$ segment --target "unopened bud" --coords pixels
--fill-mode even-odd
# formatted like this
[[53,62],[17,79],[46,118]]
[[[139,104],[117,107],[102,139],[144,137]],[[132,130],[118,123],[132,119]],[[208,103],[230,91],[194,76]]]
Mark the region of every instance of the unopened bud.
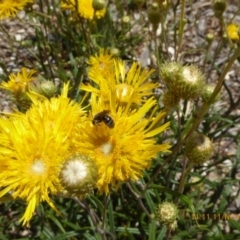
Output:
[[[99,11],[105,8],[106,6],[106,1],[104,0],[93,0],[92,4],[92,8],[93,7],[95,11]],[[81,4],[80,2],[79,4]]]
[[117,48],[111,48],[110,50],[110,54],[112,54],[112,56],[116,58],[120,56],[120,50]]
[[214,13],[217,18],[221,18],[226,8],[226,1],[224,0],[214,0],[213,5],[213,7]]
[[183,66],[179,63],[174,62],[171,62],[163,64],[160,70],[160,74],[163,80],[166,84],[169,90],[170,91],[174,93],[176,97],[187,100],[194,99],[195,99],[200,96],[201,93],[205,84],[204,80],[204,76],[197,67],[193,65],[189,66]]
[[212,43],[214,39],[215,38],[213,33],[207,33],[206,36],[206,40],[208,43]]
[[153,3],[152,3],[148,10],[148,18],[149,22],[150,22],[154,25],[160,24],[159,23],[161,19],[161,12],[159,8],[159,5],[155,2]]
[[130,23],[130,17],[126,15],[122,17],[122,23],[126,24]]
[[185,149],[185,153],[189,161],[190,162],[194,164],[201,164],[205,162],[210,159],[213,153],[213,145],[211,141],[208,137],[201,133],[196,132],[194,133],[193,133],[191,137],[187,140]]
[[[213,85],[205,85],[203,91],[201,95],[203,102],[205,103],[209,101],[211,97],[213,92],[214,92],[215,86]],[[213,99],[212,103],[217,102],[220,98],[220,93],[214,98],[216,99]]]
[[[203,191],[203,181],[201,181],[202,179],[200,177],[194,176],[190,178],[190,183],[192,183],[191,188],[192,186],[192,189],[199,191]],[[198,182],[200,183],[197,183]]]
[[45,96],[49,98],[53,97],[57,90],[57,88],[53,82],[51,81],[45,81],[41,82],[40,86],[40,90],[43,94]]

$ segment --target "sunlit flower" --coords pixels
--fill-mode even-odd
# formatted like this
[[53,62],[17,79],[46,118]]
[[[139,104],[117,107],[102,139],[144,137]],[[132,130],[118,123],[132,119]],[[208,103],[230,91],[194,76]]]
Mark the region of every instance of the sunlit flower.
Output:
[[65,85],[61,96],[50,100],[44,99],[40,102],[32,96],[30,96],[33,100],[33,104],[26,114],[16,114],[9,118],[5,118],[0,119],[0,187],[1,187],[0,196],[1,197],[10,192],[13,198],[25,200],[28,204],[25,212],[21,219],[24,224],[28,224],[33,214],[36,207],[41,201],[45,201],[57,212],[58,212],[51,199],[50,195],[58,194],[62,187],[58,176],[64,162],[69,157],[69,135],[74,125],[80,122],[83,111],[79,106],[67,98],[66,94],[69,86]]
[[89,74],[89,78],[93,80],[98,86],[98,89],[90,85],[91,84],[81,86],[81,89],[98,94],[98,96],[103,97],[107,102],[109,97],[109,92],[111,89],[115,89],[115,93],[117,97],[116,100],[118,104],[124,105],[131,101],[132,103],[139,104],[145,101],[144,97],[149,97],[152,93],[154,88],[156,88],[157,84],[148,81],[148,79],[155,70],[147,70],[141,67],[138,63],[134,62],[128,72],[126,68],[125,62],[115,58],[113,67],[111,68],[115,67],[109,71],[104,72],[108,74],[103,74],[96,68],[92,68]]
[[9,81],[7,82],[3,82],[1,85],[1,87],[10,91],[15,94],[19,94],[26,91],[28,89],[29,85],[30,82],[34,81],[35,77],[33,75],[37,72],[34,70],[30,70],[26,68],[22,68],[21,71],[16,74],[13,73],[9,75]]
[[[95,11],[92,5],[92,0],[77,0],[77,5],[78,9],[77,10],[80,16],[86,19],[91,20],[95,17],[98,19],[103,17],[104,16],[106,12],[106,8],[101,9],[103,10]],[[75,11],[76,9],[76,0],[62,0],[61,7],[66,10],[70,10]]]
[[239,30],[239,26],[235,24],[229,24],[227,27],[227,33],[230,39],[234,41],[238,41],[239,40],[239,36],[238,32]]
[[32,0],[1,0],[0,3],[0,19],[5,17],[7,18],[17,16],[15,15],[27,5],[25,4],[31,3],[34,1]]
[[111,54],[109,50],[100,48],[99,53],[98,53],[93,56],[90,56],[88,63],[89,64],[88,73],[89,75],[94,76],[94,75],[97,71],[99,75],[100,74],[104,77],[106,77],[110,75],[114,72],[114,58],[112,54]]
[[116,96],[113,92],[110,96],[110,105],[106,105],[105,102],[98,98],[93,93],[91,98],[92,110],[92,116],[104,110],[109,110],[109,117],[115,122],[115,126],[113,128],[109,128],[106,121],[100,121],[98,124],[92,125],[92,117],[87,121],[80,125],[76,126],[74,133],[73,141],[75,148],[79,151],[95,160],[98,169],[99,179],[97,185],[100,192],[108,193],[111,187],[117,189],[121,182],[132,180],[135,181],[139,179],[142,175],[142,171],[150,167],[152,158],[156,157],[156,154],[160,152],[168,152],[170,147],[168,143],[162,144],[156,144],[155,136],[165,130],[169,126],[169,122],[159,127],[155,127],[160,120],[165,115],[162,112],[158,114],[154,120],[152,116],[148,119],[144,118],[145,114],[156,104],[155,100],[149,99],[137,110],[133,111],[129,109],[130,104],[124,108],[116,106]]

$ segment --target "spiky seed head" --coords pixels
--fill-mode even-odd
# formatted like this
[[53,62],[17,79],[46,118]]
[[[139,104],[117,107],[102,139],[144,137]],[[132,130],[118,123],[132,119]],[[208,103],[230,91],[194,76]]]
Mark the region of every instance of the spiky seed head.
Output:
[[205,85],[204,76],[200,71],[195,65],[185,66],[183,66],[179,63],[174,62],[170,62],[168,63],[163,64],[160,70],[160,74],[162,78],[169,90],[170,91],[174,93],[176,97],[186,100],[195,99],[201,95],[204,85]]
[[79,154],[75,154],[72,156],[70,156],[64,164],[60,172],[60,180],[63,187],[65,191],[67,191],[68,195],[73,196],[84,197],[92,191],[96,186],[96,185],[98,178],[97,169],[95,163],[92,159],[84,155]]
[[170,224],[174,222],[177,219],[178,215],[178,211],[177,207],[173,203],[167,202],[163,202],[163,203],[158,205],[157,212],[157,217],[159,220],[161,222],[165,224]]

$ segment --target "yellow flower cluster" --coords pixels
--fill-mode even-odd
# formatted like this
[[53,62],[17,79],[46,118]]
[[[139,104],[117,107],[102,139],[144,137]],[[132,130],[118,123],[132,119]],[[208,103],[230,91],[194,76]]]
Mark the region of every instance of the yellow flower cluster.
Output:
[[237,41],[239,40],[240,26],[237,25],[232,23],[233,24],[229,24],[227,27],[227,33],[229,37],[232,41]]
[[[157,111],[157,103],[150,95],[156,85],[147,80],[153,71],[144,69],[134,62],[128,71],[125,62],[118,59],[113,59],[107,52],[103,51],[98,55],[92,56],[89,61],[89,77],[96,86],[82,84],[82,88],[91,93],[90,104],[92,108],[88,111],[79,104],[68,98],[69,83],[64,85],[61,95],[49,98],[42,96],[38,93],[27,90],[26,94],[32,102],[31,107],[24,113],[18,112],[9,116],[0,118],[0,197],[7,195],[15,199],[20,199],[27,202],[27,208],[21,220],[24,224],[28,224],[35,211],[36,206],[42,201],[46,201],[54,210],[58,212],[51,199],[52,195],[58,195],[84,197],[96,187],[100,193],[108,193],[112,190],[117,190],[121,183],[128,181],[135,181],[142,177],[143,171],[151,166],[151,159],[155,157],[158,152],[169,152],[170,145],[166,143],[162,144],[157,143],[155,137],[168,127],[169,123],[158,126],[165,114]],[[9,82],[2,84],[4,88],[14,91],[23,90],[25,85],[17,83],[15,88],[12,83],[16,76],[11,78]],[[27,84],[32,77],[32,72],[27,72],[23,70],[21,74],[30,78],[19,77]],[[105,71],[100,71],[104,65]]]
[[89,20],[93,20],[94,17],[98,19],[103,18],[106,12],[106,7],[103,6],[103,8],[98,10],[99,9],[94,9],[93,2],[93,0],[62,0],[61,2],[61,6],[63,10],[70,10],[74,12],[75,11],[83,18]]
[[16,16],[17,13],[21,10],[29,3],[33,3],[33,0],[1,0],[0,3],[0,19],[3,18],[7,18]]

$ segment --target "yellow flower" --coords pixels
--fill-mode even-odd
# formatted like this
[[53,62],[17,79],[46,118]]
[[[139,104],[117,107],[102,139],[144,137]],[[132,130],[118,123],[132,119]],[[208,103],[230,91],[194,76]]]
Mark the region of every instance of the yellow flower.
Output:
[[235,24],[229,24],[227,27],[227,33],[230,39],[234,41],[238,41],[239,40],[239,36],[238,32],[239,30],[239,26]]
[[32,0],[1,0],[0,3],[0,19],[5,17],[7,18],[16,16],[17,13],[24,8],[27,3],[31,3],[34,1]]
[[132,180],[135,181],[139,179],[142,175],[143,170],[150,167],[151,160],[158,152],[169,152],[170,144],[156,144],[155,136],[165,130],[169,126],[169,122],[155,129],[154,126],[165,115],[161,111],[153,121],[152,117],[148,119],[144,118],[144,116],[156,103],[154,99],[149,99],[137,110],[130,111],[128,107],[117,107],[116,102],[116,96],[113,91],[110,96],[110,105],[106,104],[104,100],[97,98],[93,93],[91,101],[93,116],[104,110],[109,110],[108,118],[110,116],[116,125],[110,129],[104,121],[94,125],[92,123],[92,116],[81,125],[77,125],[74,132],[73,143],[75,148],[81,153],[89,156],[95,160],[98,169],[99,179],[97,185],[100,192],[108,193],[111,186],[117,189],[121,182]]
[[109,50],[100,48],[99,53],[94,55],[95,56],[90,56],[88,63],[90,65],[88,69],[88,75],[93,76],[97,72],[103,76],[103,77],[107,77],[110,74],[114,73],[114,60],[113,56],[110,52]]
[[75,11],[76,9],[76,2],[74,1],[78,1],[77,2],[78,9],[77,10],[80,16],[86,19],[91,20],[95,17],[98,19],[103,17],[104,16],[106,12],[106,8],[102,8],[104,9],[98,11],[94,11],[94,9],[92,5],[92,0],[62,0],[61,7],[66,10],[70,10]]
[[81,89],[87,91],[98,94],[98,96],[103,97],[107,102],[109,97],[109,91],[114,88],[117,98],[116,100],[118,104],[123,105],[127,104],[129,101],[133,103],[138,104],[145,101],[144,97],[147,97],[151,95],[154,88],[156,88],[157,84],[149,82],[148,79],[154,71],[153,69],[149,71],[141,67],[138,63],[134,62],[131,67],[127,73],[125,62],[115,58],[114,62],[114,66],[110,66],[108,72],[106,69],[105,74],[102,74],[97,67],[91,69],[89,73],[89,78],[93,80],[97,85],[98,83],[99,88],[95,88],[89,84],[87,85],[81,85]]
[[13,74],[13,73],[9,75],[9,81],[7,82],[3,82],[1,85],[1,87],[10,91],[15,94],[19,94],[26,91],[28,89],[29,83],[33,81],[35,78],[32,76],[37,72],[34,70],[30,70],[26,68],[22,68],[21,71],[16,74]]
[[0,187],[1,187],[0,196],[1,197],[10,192],[13,198],[25,200],[28,204],[25,212],[21,219],[24,224],[28,224],[33,214],[36,207],[41,201],[45,201],[57,212],[58,212],[51,199],[49,194],[54,195],[63,190],[59,178],[59,172],[65,160],[69,158],[69,135],[72,129],[81,119],[83,112],[79,106],[68,99],[66,95],[69,86],[65,84],[62,96],[48,100],[38,101],[31,96],[34,102],[32,106],[25,115],[19,113],[7,119],[0,119]]

